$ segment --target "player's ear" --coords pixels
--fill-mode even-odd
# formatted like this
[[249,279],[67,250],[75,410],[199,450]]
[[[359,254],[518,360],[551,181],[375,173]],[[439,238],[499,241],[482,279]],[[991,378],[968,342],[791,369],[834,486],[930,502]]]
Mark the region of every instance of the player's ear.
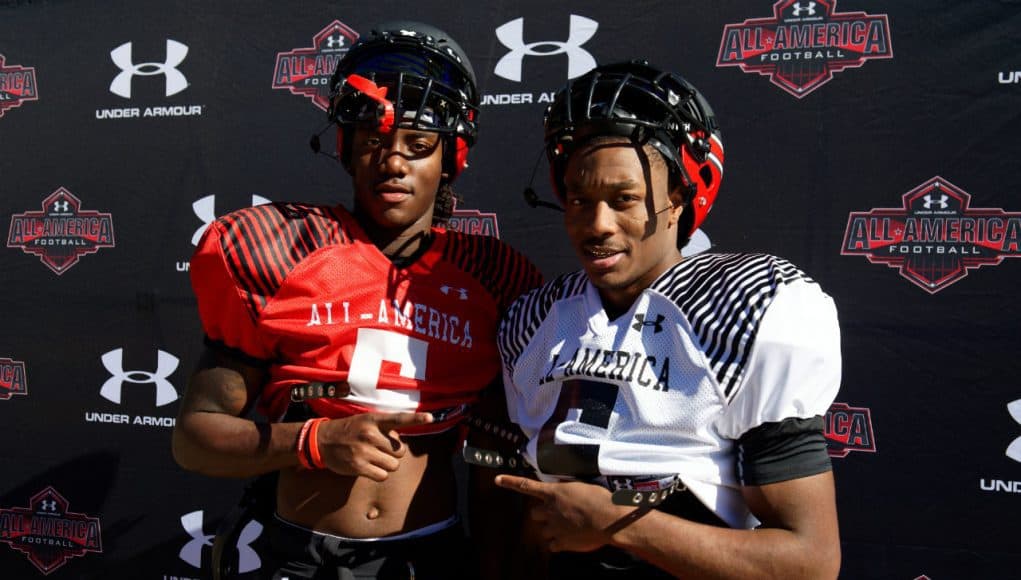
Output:
[[672,226],[678,223],[686,207],[682,187],[678,186],[673,188],[672,188],[668,195],[668,198],[672,207],[669,214],[669,224]]

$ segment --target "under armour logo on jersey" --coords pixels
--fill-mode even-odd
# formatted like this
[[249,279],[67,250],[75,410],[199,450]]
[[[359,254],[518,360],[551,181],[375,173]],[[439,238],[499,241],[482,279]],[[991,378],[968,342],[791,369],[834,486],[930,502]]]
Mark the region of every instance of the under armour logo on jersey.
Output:
[[[193,234],[192,239],[192,244],[197,246],[203,234],[211,222],[216,218],[215,207],[215,195],[208,195],[192,203],[192,207],[195,214],[203,223]],[[251,199],[252,207],[256,206],[271,203],[271,201],[258,195],[252,194]]]
[[633,330],[641,331],[644,327],[653,326],[655,327],[654,334],[662,331],[663,329],[662,323],[665,319],[665,316],[661,314],[657,314],[655,320],[650,321],[645,319],[645,313],[640,313],[635,315],[636,322],[632,326]]
[[39,502],[40,504],[40,508],[42,511],[55,512],[57,511],[57,504],[55,500],[43,500]]
[[53,202],[52,207],[54,212],[68,212],[70,208],[68,200],[60,200]]
[[123,44],[111,51],[111,60],[123,71],[115,77],[110,86],[110,92],[125,98],[131,98],[132,88],[131,84],[133,76],[152,76],[161,74],[165,76],[165,96],[171,96],[184,90],[189,86],[186,78],[177,68],[185,59],[189,49],[182,43],[167,38],[166,43],[166,61],[162,63],[150,62],[135,64],[133,61],[131,41]]
[[948,203],[949,196],[945,194],[940,195],[939,199],[934,199],[933,194],[928,194],[923,197],[925,209],[931,209],[933,204],[938,204],[940,209],[947,209],[949,205]]
[[326,41],[326,46],[329,48],[339,48],[344,47],[345,37],[339,34],[335,36],[329,36],[325,39]]
[[[183,515],[180,519],[184,529],[192,539],[181,548],[179,555],[181,559],[196,568],[201,568],[202,561],[201,557],[203,548],[207,546],[212,547],[213,534],[204,534],[203,510],[199,510]],[[246,573],[260,568],[262,561],[251,545],[260,535],[263,527],[258,521],[251,520],[245,526],[240,533],[237,544],[239,563],[237,573]]]
[[[499,76],[520,83],[522,74],[522,63],[525,56],[550,56],[567,53],[568,59],[568,78],[576,78],[596,67],[596,60],[587,50],[580,48],[595,35],[599,25],[595,20],[572,14],[570,18],[570,27],[568,39],[564,42],[556,41],[541,41],[524,44],[524,18],[517,18],[498,27],[495,32],[501,43],[511,50],[497,62],[494,72]],[[536,50],[541,47],[547,50]],[[550,46],[556,50],[548,50]]]
[[814,16],[815,12],[816,2],[808,2],[807,6],[802,6],[801,2],[797,2],[793,4],[793,16],[801,16],[803,11],[807,12],[808,16]]
[[[1009,445],[1006,451],[1006,455],[1014,461],[1021,462],[1021,436],[1019,436]],[[1021,399],[1018,399],[1007,404],[1008,411],[1013,419],[1021,426]]]
[[123,367],[123,349],[119,348],[103,354],[101,359],[104,366],[112,376],[103,385],[100,391],[101,396],[117,404],[121,404],[123,383],[143,384],[154,383],[156,390],[156,406],[162,406],[171,403],[179,397],[175,387],[166,379],[178,368],[179,359],[173,355],[161,350],[157,350],[157,369],[153,372],[141,371],[137,370],[125,371]]
[[468,300],[468,290],[465,288],[453,288],[447,285],[440,286],[440,290],[444,295],[448,295],[453,290],[459,293],[459,300]]

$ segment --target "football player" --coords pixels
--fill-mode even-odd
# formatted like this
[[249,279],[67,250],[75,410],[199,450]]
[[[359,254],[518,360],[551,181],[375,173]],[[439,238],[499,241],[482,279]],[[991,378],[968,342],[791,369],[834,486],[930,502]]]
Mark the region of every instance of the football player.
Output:
[[637,61],[600,66],[559,91],[545,115],[545,140],[554,189],[564,210],[564,224],[582,267],[516,300],[500,329],[508,415],[523,432],[522,456],[539,477],[496,475],[496,484],[531,498],[528,525],[534,540],[551,553],[550,573],[553,578],[835,578],[840,567],[840,550],[832,473],[823,432],[823,417],[835,397],[841,377],[839,330],[834,302],[813,280],[786,260],[766,254],[699,254],[684,259],[680,250],[711,210],[722,180],[724,153],[718,122],[703,95],[681,77]]
[[[217,220],[207,230],[192,260],[190,271],[208,349],[201,368],[191,378],[173,435],[173,454],[182,467],[208,475],[240,478],[275,473],[275,508],[267,519],[260,578],[462,578],[465,549],[456,510],[456,485],[451,459],[458,441],[457,426],[483,389],[500,376],[496,338],[499,318],[514,298],[542,282],[537,268],[497,238],[457,233],[440,227],[453,210],[451,183],[466,166],[468,150],[475,143],[479,97],[473,70],[463,50],[443,31],[419,22],[388,22],[361,37],[338,64],[331,81],[330,121],[336,124],[338,158],[353,180],[354,207],[277,203],[240,210]],[[265,421],[249,418],[253,404]],[[230,556],[216,573],[230,572]]]

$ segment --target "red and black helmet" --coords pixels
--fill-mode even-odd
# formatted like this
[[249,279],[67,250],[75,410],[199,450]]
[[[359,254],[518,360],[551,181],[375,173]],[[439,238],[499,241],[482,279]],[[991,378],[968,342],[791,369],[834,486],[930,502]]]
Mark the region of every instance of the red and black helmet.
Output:
[[329,120],[338,124],[338,152],[340,160],[347,166],[350,160],[350,140],[355,123],[375,123],[384,133],[395,127],[418,129],[440,133],[447,142],[444,149],[444,169],[452,181],[467,164],[467,152],[476,141],[479,100],[475,75],[465,52],[447,33],[431,25],[408,21],[394,21],[380,24],[369,33],[360,37],[338,64],[330,82]]
[[671,170],[678,175],[685,190],[685,200],[692,222],[687,233],[689,237],[706,218],[716,198],[722,177],[724,153],[721,132],[709,104],[698,90],[679,75],[659,70],[641,60],[600,66],[571,82],[557,94],[545,114],[545,151],[550,164],[554,190],[562,200],[564,196],[563,178],[567,160],[572,151],[593,137],[623,136],[638,144],[649,144],[662,154]]

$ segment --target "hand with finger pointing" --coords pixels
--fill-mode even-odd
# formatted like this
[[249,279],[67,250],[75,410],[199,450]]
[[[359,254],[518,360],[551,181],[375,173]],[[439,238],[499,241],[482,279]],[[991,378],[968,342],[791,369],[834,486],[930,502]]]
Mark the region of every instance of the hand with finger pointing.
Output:
[[595,550],[611,542],[614,533],[636,512],[634,508],[612,504],[610,491],[600,486],[576,481],[551,483],[510,475],[498,475],[495,480],[496,485],[533,498],[528,510],[529,527],[537,533],[540,544],[553,552],[567,551],[586,552]]
[[400,437],[399,429],[431,423],[434,417],[429,413],[365,413],[324,422],[318,431],[318,451],[327,468],[341,475],[363,476],[378,482],[386,481],[390,473],[397,471],[400,465],[400,459],[407,453],[407,447]]

